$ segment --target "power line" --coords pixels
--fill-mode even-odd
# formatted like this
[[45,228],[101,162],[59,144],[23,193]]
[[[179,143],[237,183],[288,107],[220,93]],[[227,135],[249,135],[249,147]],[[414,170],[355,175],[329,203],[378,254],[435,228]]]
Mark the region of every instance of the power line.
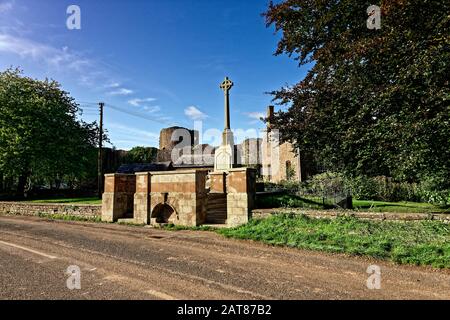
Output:
[[[104,104],[104,107],[108,107],[116,111],[120,112],[136,117],[146,120],[154,122],[159,124],[172,125],[174,124],[160,118],[156,118],[137,112],[125,109],[126,108],[116,106],[108,103],[109,104]],[[82,101],[78,101],[78,103],[81,109],[86,108],[84,109],[94,110],[98,110],[98,103],[96,102]]]
[[86,109],[91,110],[98,109],[98,106],[97,108],[92,106],[81,106],[80,104],[79,108],[82,109]]
[[[172,125],[174,124],[162,119],[158,118],[151,117],[141,113],[125,109],[126,108],[116,106],[108,103],[104,105],[104,107],[108,107],[116,111],[124,113],[142,119],[154,122],[159,124]],[[80,109],[93,110],[98,110],[98,103],[96,102],[82,101],[78,101]]]
[[117,111],[143,119],[147,120],[160,124],[162,123],[167,125],[171,125],[172,124],[168,122],[161,119],[154,118],[143,114],[141,113],[123,109],[123,108],[115,106],[110,104],[106,104],[105,106]]
[[98,106],[98,103],[94,102],[82,101],[78,101],[78,104],[82,104],[89,105]]

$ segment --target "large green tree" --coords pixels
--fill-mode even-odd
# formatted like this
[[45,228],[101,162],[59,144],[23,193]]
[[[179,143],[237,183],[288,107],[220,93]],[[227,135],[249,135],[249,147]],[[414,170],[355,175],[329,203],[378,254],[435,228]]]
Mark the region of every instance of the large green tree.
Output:
[[151,163],[156,161],[158,149],[153,147],[149,147],[137,146],[138,147],[134,147],[129,151],[128,151],[124,161],[127,163]]
[[[309,72],[301,82],[274,92],[275,100],[289,107],[287,111],[279,112],[274,120],[278,126],[283,128],[283,138],[295,142],[302,152],[313,153],[326,167],[341,170],[350,175],[387,175],[403,181],[420,181],[432,178],[439,187],[450,187],[450,114],[449,93],[450,31],[450,2],[438,0],[392,0],[378,1],[342,0],[286,0],[276,4],[271,3],[265,15],[268,26],[273,26],[283,34],[275,54],[287,54],[299,61],[300,66],[310,66]],[[381,6],[381,30],[367,29],[367,8],[373,4]]]
[[56,81],[48,80],[40,81],[24,76],[20,70],[10,69],[0,73],[0,171],[4,176],[18,179],[17,192],[19,196],[23,194],[26,186],[35,181],[42,181],[58,184],[63,181],[71,183],[75,180],[85,178],[89,173],[89,167],[96,164],[92,157],[98,131],[96,123],[89,124],[77,119],[77,115],[80,110],[72,97],[66,92],[62,90]]

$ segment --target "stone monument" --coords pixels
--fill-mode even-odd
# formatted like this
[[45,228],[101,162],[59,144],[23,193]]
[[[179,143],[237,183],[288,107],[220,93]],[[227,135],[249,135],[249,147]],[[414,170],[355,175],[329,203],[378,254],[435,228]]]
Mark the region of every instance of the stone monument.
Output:
[[234,141],[233,134],[230,128],[229,91],[234,85],[232,81],[227,77],[221,84],[220,87],[224,92],[224,131],[222,135],[222,143],[220,147],[216,150],[215,155],[215,171],[222,170],[228,170],[234,167]]
[[226,78],[219,87],[224,91],[225,101],[225,125],[221,145],[215,153],[215,171],[211,172],[208,168],[185,170],[135,172],[128,174],[105,174],[105,189],[102,202],[102,221],[158,225],[170,224],[188,226],[198,226],[206,223],[211,224],[218,224],[234,227],[247,223],[251,217],[256,191],[256,170],[252,168],[234,168],[234,140],[230,125],[229,92],[234,84],[230,79]]

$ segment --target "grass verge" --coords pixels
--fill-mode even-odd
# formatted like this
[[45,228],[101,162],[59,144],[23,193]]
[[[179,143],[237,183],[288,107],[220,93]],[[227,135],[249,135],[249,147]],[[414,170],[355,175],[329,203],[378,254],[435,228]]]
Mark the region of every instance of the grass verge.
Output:
[[357,200],[353,200],[353,205],[356,210],[374,212],[386,212],[409,213],[450,213],[450,207],[443,207],[435,205],[428,203],[404,202],[387,202],[379,201]]
[[227,237],[242,239],[251,239],[273,245],[285,246],[311,250],[316,250],[337,253],[345,253],[358,256],[369,256],[374,258],[393,261],[400,264],[428,265],[438,268],[450,268],[450,225],[437,221],[405,222],[379,221],[362,220],[351,217],[341,217],[334,219],[314,219],[304,216],[284,214],[272,216],[266,219],[253,219],[246,225],[237,228],[216,230],[217,232]]
[[[353,199],[353,204],[354,210],[360,211],[375,212],[411,213],[450,213],[450,207],[443,207],[427,203],[405,202],[389,202],[365,200],[359,200]],[[256,204],[258,208],[276,208],[280,207],[316,209],[320,210],[333,208],[331,206],[323,203],[322,199],[317,197],[302,197],[295,195],[280,194],[278,195],[265,195],[257,197]]]

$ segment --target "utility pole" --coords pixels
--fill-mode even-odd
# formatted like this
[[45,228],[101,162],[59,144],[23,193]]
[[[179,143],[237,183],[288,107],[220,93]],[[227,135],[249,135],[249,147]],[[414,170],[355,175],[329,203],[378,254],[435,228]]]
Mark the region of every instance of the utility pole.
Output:
[[99,132],[99,139],[98,160],[98,196],[100,200],[102,198],[103,186],[103,152],[102,148],[103,136],[103,117],[104,103],[100,101],[99,106],[100,115]]

